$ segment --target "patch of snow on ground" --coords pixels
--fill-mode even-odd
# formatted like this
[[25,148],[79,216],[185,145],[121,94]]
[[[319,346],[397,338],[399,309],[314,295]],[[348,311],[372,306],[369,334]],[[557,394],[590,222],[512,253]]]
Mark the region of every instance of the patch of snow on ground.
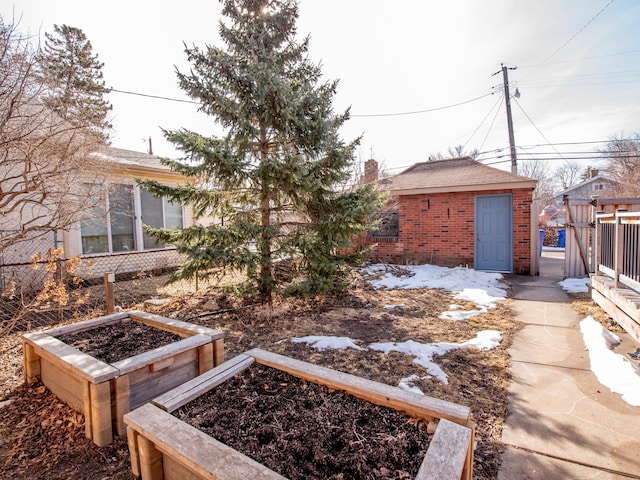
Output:
[[459,344],[445,342],[424,344],[410,340],[401,343],[391,342],[370,344],[369,348],[387,354],[392,351],[403,353],[416,357],[413,362],[425,368],[428,374],[439,379],[443,384],[448,384],[448,378],[446,374],[433,360],[433,355],[443,355],[452,350],[460,348],[475,347],[482,349],[489,349],[494,348],[501,342],[501,333],[494,330],[486,330],[478,332],[475,338]]
[[569,293],[586,293],[589,291],[590,281],[590,277],[584,277],[580,278],[568,278],[558,283],[563,289]]
[[413,382],[422,378],[415,374],[410,375],[410,376],[402,378],[399,383],[398,387],[404,390],[422,395],[424,396],[424,391],[423,393],[421,389],[414,385],[412,385]]
[[405,307],[405,305],[406,304],[402,303],[401,304],[387,305],[383,307],[384,309],[388,310],[392,310],[398,308]]
[[[381,278],[370,280],[374,288],[405,289],[430,288],[443,289],[452,292],[457,292],[454,298],[474,302],[480,309],[463,312],[444,312],[439,318],[454,320],[462,320],[478,314],[486,313],[488,308],[494,308],[497,302],[506,300],[506,294],[507,286],[500,282],[504,277],[499,273],[491,272],[482,272],[462,267],[450,268],[431,265],[407,265],[401,267],[409,273],[399,277],[388,271],[383,264],[373,264],[362,269],[367,273],[373,275],[384,273]],[[450,310],[455,310],[452,306]]]
[[478,310],[470,310],[464,311],[456,309],[445,312],[440,315],[439,314],[439,318],[457,321],[465,320],[474,316],[485,313],[489,310],[485,307],[482,307]]
[[351,348],[357,350],[364,350],[366,349],[357,345],[354,340],[347,337],[325,336],[307,336],[303,337],[292,338],[292,342],[297,343],[306,343],[317,350],[322,351],[329,349],[344,349]]
[[603,327],[591,317],[587,317],[580,322],[580,329],[589,354],[591,368],[601,384],[609,388],[612,392],[620,394],[627,403],[634,406],[640,406],[640,371],[623,356],[612,351],[612,347],[620,343],[620,338]]

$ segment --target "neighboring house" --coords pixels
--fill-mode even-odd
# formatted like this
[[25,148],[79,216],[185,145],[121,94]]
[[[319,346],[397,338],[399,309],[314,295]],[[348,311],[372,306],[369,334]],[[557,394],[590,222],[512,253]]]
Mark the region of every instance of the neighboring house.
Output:
[[603,175],[597,169],[593,169],[589,171],[590,177],[586,180],[570,187],[554,195],[554,201],[557,206],[562,205],[565,197],[576,199],[591,199],[595,197],[604,198],[611,198],[616,196],[617,184],[615,181]]
[[88,193],[87,201],[91,203],[91,213],[87,214],[74,225],[61,234],[65,257],[69,258],[77,256],[90,260],[90,271],[83,272],[82,276],[99,276],[105,273],[125,273],[172,268],[180,265],[183,259],[174,248],[159,244],[144,231],[143,225],[159,228],[185,227],[193,223],[191,210],[156,197],[136,184],[135,178],[152,179],[167,185],[176,185],[186,180],[183,176],[162,165],[158,158],[149,154],[115,148],[94,155],[103,162],[107,173],[106,185],[84,185]]
[[466,266],[480,270],[529,274],[531,270],[531,258],[535,253],[532,244],[532,226],[531,209],[532,197],[537,181],[484,165],[468,157],[425,162],[416,164],[399,174],[379,181],[380,188],[389,192],[390,198],[386,207],[378,216],[380,226],[366,238],[360,238],[358,247],[377,244],[371,255],[372,259],[394,262],[428,263],[445,266]]

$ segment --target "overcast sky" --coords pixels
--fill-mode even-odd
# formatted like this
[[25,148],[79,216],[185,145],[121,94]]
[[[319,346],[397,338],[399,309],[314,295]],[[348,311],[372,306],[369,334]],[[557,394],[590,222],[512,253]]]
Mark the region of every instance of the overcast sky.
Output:
[[[392,170],[424,160],[431,154],[459,145],[485,152],[480,159],[499,168],[509,169],[509,144],[502,83],[501,63],[518,69],[508,71],[512,96],[517,88],[521,97],[511,100],[518,158],[561,158],[550,165],[557,166],[578,151],[584,164],[595,164],[591,153],[605,145],[594,143],[640,131],[640,3],[636,0],[384,0],[301,0],[298,35],[311,35],[309,58],[322,64],[326,79],[340,79],[334,105],[337,112],[351,106],[352,118],[341,131],[345,141],[363,135],[358,157],[364,161],[371,156]],[[177,99],[188,99],[177,86],[175,70],[188,71],[183,45],[221,44],[218,35],[221,5],[213,0],[150,1],[138,0],[100,2],[81,0],[0,0],[0,13],[6,22],[20,19],[19,30],[37,35],[53,31],[53,24],[65,24],[83,29],[103,65],[106,85],[117,90]],[[113,146],[146,152],[148,136],[153,140],[154,154],[176,157],[173,147],[162,138],[161,129],[189,128],[206,135],[220,133],[212,120],[197,112],[197,105],[114,92],[107,97],[113,106],[115,133]],[[533,145],[554,143],[532,149]],[[435,110],[422,113],[390,115]]]

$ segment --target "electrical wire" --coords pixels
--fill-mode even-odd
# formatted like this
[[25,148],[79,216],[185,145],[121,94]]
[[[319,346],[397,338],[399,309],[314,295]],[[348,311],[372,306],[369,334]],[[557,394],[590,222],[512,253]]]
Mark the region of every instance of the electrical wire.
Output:
[[594,21],[615,1],[611,0],[601,9],[583,26],[571,37],[563,44],[544,60],[541,65],[545,64],[565,47],[581,33]]
[[[462,146],[463,150],[466,146],[471,140],[482,126],[494,109],[496,109],[496,115],[494,115],[494,122],[497,115],[498,107],[503,98],[498,98],[494,105],[492,106],[471,135],[467,140]],[[489,131],[493,125],[493,120],[492,122]],[[484,146],[484,140],[482,144]],[[486,141],[486,136],[485,139]]]
[[365,114],[353,114],[349,116],[352,118],[363,118],[382,117],[403,116],[419,114],[426,113],[443,110],[471,103],[494,94],[494,90],[490,92],[482,95],[468,100],[456,103],[443,106],[420,110],[403,112],[391,113]]
[[[515,97],[514,96],[514,100],[525,116],[538,132],[546,142],[550,143],[550,142],[535,123],[526,112]],[[552,148],[561,158],[562,156],[555,147],[552,146]]]

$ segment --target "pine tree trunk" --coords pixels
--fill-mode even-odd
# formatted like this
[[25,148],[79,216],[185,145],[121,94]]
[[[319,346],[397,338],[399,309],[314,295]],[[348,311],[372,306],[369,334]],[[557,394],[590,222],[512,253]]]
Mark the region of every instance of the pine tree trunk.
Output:
[[[269,228],[271,223],[269,194],[270,186],[269,186],[266,173],[263,172],[261,186],[261,218],[262,234],[260,248],[261,261],[259,291],[262,298],[262,301],[271,305],[272,301],[272,285],[273,281],[272,272],[271,245],[271,233]],[[268,145],[266,132],[266,128],[262,124],[260,137],[261,145],[261,162],[265,161],[268,154]]]

